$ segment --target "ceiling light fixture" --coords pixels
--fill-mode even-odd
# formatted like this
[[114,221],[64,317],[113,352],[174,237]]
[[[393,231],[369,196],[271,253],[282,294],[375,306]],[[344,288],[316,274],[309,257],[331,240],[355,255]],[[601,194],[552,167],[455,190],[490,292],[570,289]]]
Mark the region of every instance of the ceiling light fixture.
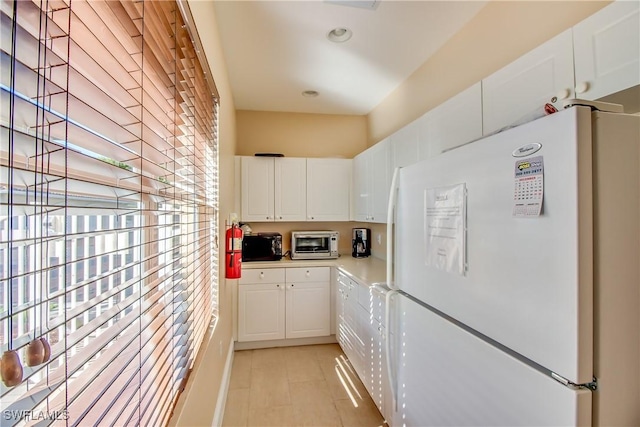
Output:
[[343,27],[339,27],[332,30],[328,32],[327,37],[330,41],[338,43],[346,42],[351,38],[353,34],[351,30]]
[[302,92],[302,96],[307,97],[317,97],[319,94],[320,93],[314,90],[307,90]]

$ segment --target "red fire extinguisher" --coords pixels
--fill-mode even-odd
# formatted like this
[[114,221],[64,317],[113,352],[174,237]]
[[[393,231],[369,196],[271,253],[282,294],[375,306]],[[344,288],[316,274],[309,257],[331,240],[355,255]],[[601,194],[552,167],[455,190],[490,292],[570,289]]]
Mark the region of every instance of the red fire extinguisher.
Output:
[[231,279],[237,279],[241,277],[241,264],[243,231],[238,227],[236,223],[233,223],[231,227],[226,230],[226,273],[225,277]]

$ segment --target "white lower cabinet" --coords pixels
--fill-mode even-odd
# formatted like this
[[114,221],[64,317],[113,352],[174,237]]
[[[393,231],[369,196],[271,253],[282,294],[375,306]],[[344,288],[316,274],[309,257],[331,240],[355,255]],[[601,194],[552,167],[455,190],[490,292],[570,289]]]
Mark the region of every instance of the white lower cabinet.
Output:
[[337,311],[336,333],[338,341],[345,354],[358,374],[362,371],[364,347],[359,331],[357,292],[358,285],[341,272],[338,272],[338,301],[336,305]]
[[384,341],[384,296],[372,288],[357,283],[342,273],[338,271],[337,316],[337,340],[381,413],[387,418],[391,416],[392,406],[391,402],[392,398],[387,377]]
[[238,342],[244,342],[324,336],[330,335],[330,267],[294,268],[245,269],[239,282],[238,299]]
[[313,268],[286,268],[286,275],[286,338],[300,338],[330,335],[330,267],[325,267]]
[[360,331],[363,338],[365,350],[365,370],[363,373],[363,382],[380,412],[386,415],[384,411],[385,394],[387,399],[390,399],[389,393],[385,393],[386,375],[386,365],[384,341],[384,297],[373,288],[360,286],[358,290],[358,297],[360,316]]
[[285,302],[284,283],[270,283],[266,284],[253,284],[239,285],[238,298],[239,302],[238,317],[238,341],[254,341],[284,339],[285,335]]

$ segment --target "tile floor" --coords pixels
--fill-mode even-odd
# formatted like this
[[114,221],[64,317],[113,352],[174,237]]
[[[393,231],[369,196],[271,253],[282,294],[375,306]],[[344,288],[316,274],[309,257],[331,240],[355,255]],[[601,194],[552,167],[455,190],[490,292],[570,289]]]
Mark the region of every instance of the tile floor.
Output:
[[384,420],[340,348],[337,344],[318,345],[235,351],[228,396],[223,422],[224,426],[384,426]]

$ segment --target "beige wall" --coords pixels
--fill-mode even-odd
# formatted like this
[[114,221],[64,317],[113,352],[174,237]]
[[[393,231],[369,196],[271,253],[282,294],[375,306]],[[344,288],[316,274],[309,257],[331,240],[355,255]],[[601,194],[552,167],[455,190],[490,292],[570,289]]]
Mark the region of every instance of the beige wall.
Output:
[[237,114],[237,154],[251,156],[259,152],[270,152],[281,153],[288,157],[330,157],[351,158],[366,148],[367,140],[367,121],[366,116],[266,112],[239,110]]
[[[355,222],[274,222],[270,223],[251,223],[252,232],[263,232],[268,231],[281,233],[283,236],[283,253],[291,249],[291,231],[328,230],[337,231],[340,233],[339,242],[339,253],[343,256],[350,256],[352,250],[351,243],[352,228],[361,227],[372,229],[372,236],[373,242],[372,251],[376,251],[376,255],[381,254],[382,256],[385,248],[381,245],[377,244],[377,234],[374,233],[375,224],[371,224]],[[382,244],[387,236],[381,235]],[[379,227],[387,228],[381,225]]]
[[[219,389],[222,382],[227,353],[232,340],[233,323],[232,290],[235,281],[227,282],[224,278],[224,265],[219,265],[221,276],[219,286],[219,318],[211,335],[206,335],[196,360],[193,371],[175,409],[169,425],[192,426],[212,425]],[[188,0],[190,6],[220,97],[219,123],[220,201],[220,229],[224,231],[224,220],[234,205],[234,156],[236,149],[236,114],[224,57],[219,38],[213,2]]]
[[459,32],[371,112],[368,116],[368,145],[374,144],[466,88],[488,76],[549,39],[574,25],[606,5],[611,1],[491,1]]
[[[281,153],[288,157],[320,157],[351,158],[366,148],[366,116],[263,112],[240,110],[237,113],[237,154],[251,156],[259,152]],[[323,223],[307,222],[278,222],[264,223],[254,222],[250,224],[254,232],[262,232],[266,231],[279,232],[283,235],[284,252],[290,249],[291,231],[302,230],[333,230],[340,231],[339,252],[347,255],[351,253],[351,229],[362,225],[351,222],[327,222]]]

